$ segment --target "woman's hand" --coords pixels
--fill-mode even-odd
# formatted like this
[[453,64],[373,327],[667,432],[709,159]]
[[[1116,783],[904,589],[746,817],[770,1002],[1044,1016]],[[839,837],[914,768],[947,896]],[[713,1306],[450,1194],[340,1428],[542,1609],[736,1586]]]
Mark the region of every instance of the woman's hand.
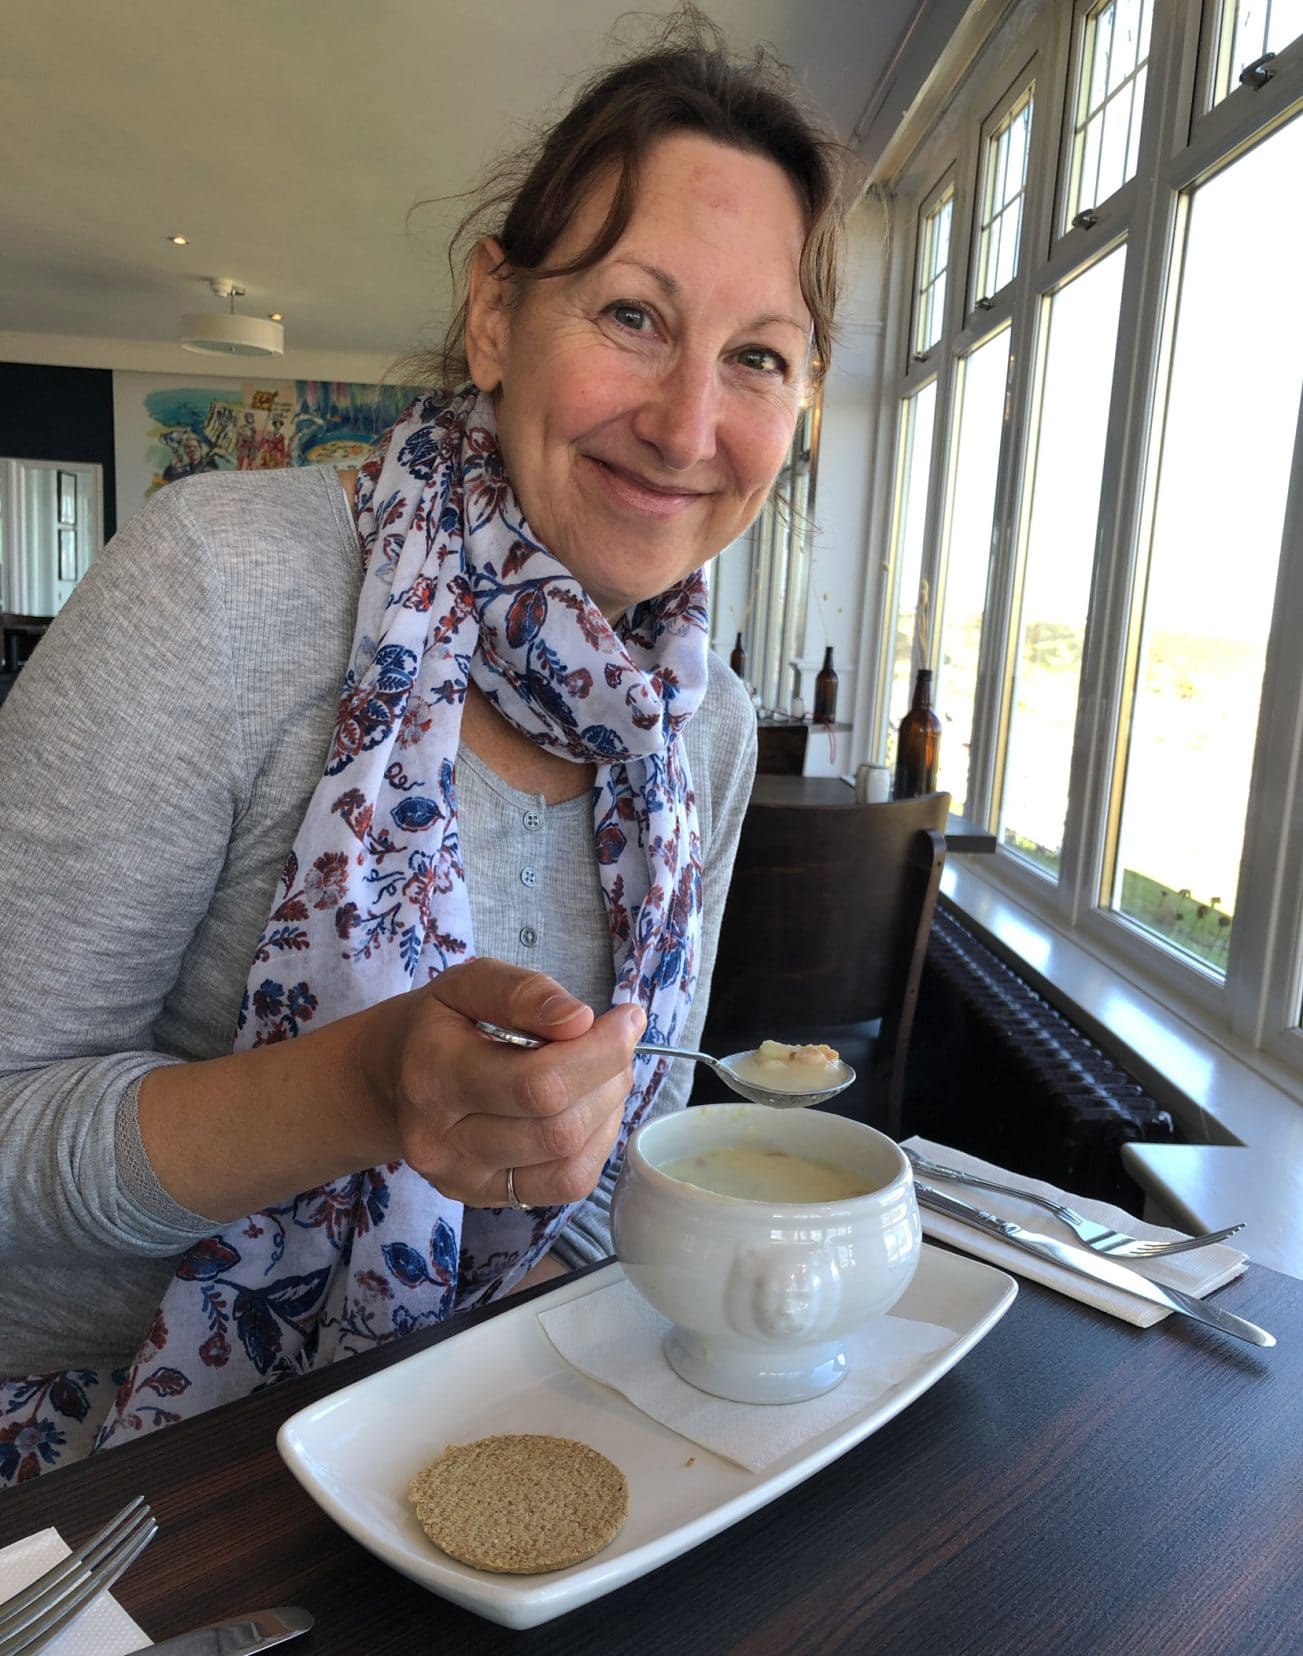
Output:
[[[390,999],[297,1038],[209,1060],[153,1068],[139,1085],[138,1116],[143,1147],[161,1183],[177,1202],[219,1225],[361,1169],[404,1159],[447,1196],[473,1206],[505,1206],[507,1169],[513,1169],[517,1200],[528,1205],[561,1205],[581,1200],[593,1190],[619,1133],[631,1076],[632,1049],[646,1022],[640,1009],[621,1006],[598,1016],[549,978],[486,959],[445,970],[432,984]],[[547,1047],[527,1052],[491,1042],[473,1028],[480,1017],[518,1027],[550,1041]]]
[[[444,1194],[469,1206],[500,1207],[507,1203],[507,1171],[512,1168],[516,1199],[531,1206],[556,1206],[583,1200],[594,1188],[618,1136],[632,1079],[632,1050],[646,1023],[641,1009],[622,1005],[597,1016],[550,978],[487,958],[445,970],[429,985],[371,1008],[360,1064],[369,1093],[381,1109],[391,1113],[402,1158]],[[482,1017],[539,1036],[550,1044],[533,1051],[493,1043],[473,1027]]]

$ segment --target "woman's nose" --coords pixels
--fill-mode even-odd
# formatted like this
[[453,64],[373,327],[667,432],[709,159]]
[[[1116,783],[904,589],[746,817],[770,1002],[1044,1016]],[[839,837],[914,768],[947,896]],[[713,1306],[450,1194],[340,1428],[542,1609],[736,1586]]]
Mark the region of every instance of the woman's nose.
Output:
[[638,409],[632,426],[637,436],[655,448],[663,465],[672,471],[685,471],[715,456],[721,409],[721,395],[713,363],[701,365],[681,361],[673,370],[657,377]]

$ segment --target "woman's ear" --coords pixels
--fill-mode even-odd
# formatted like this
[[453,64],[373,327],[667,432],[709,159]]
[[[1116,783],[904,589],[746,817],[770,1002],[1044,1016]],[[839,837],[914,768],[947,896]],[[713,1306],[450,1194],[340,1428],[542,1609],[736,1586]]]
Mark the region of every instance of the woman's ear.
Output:
[[475,246],[470,267],[465,338],[465,352],[472,379],[480,390],[490,393],[496,392],[503,383],[510,330],[510,277],[506,274],[504,250],[495,238],[483,237]]

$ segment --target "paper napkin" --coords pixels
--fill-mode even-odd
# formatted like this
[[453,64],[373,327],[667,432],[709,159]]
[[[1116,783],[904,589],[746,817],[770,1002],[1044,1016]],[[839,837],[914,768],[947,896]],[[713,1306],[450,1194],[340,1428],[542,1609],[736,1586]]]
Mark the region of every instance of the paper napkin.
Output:
[[[1139,1327],[1149,1327],[1174,1313],[1104,1284],[1094,1282],[920,1204],[920,1213],[925,1234]],[[929,1159],[1064,1203],[1088,1218],[1143,1240],[1177,1240],[1185,1233],[1150,1225],[1121,1209],[1003,1169],[958,1150],[914,1136],[903,1143]],[[1201,1298],[1244,1273],[1247,1255],[1223,1243],[1192,1251],[1153,1260],[1118,1258],[1115,1262],[1136,1270],[1154,1282]],[[922,1181],[1034,1231],[1074,1244],[1077,1240],[1054,1216],[1033,1203],[964,1186],[928,1173]]]
[[[103,1590],[85,1608],[77,1619],[44,1647],[42,1656],[127,1656],[153,1643],[110,1593]],[[46,1528],[0,1549],[0,1603],[22,1590],[73,1551],[55,1528]]]
[[841,1383],[820,1398],[795,1404],[751,1405],[714,1398],[684,1381],[673,1371],[663,1353],[663,1339],[671,1325],[643,1300],[630,1283],[624,1280],[541,1313],[539,1321],[561,1356],[578,1370],[618,1391],[644,1413],[683,1436],[755,1473],[878,1402],[890,1388],[908,1380],[935,1354],[960,1337],[948,1328],[889,1315],[874,1320],[847,1340],[848,1373]]

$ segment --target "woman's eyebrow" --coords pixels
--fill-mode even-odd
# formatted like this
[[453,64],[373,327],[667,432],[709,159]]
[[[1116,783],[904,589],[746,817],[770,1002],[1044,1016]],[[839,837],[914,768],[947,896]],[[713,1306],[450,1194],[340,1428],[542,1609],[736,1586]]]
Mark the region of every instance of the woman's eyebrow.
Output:
[[[673,299],[681,296],[682,287],[677,278],[661,268],[637,259],[624,258],[611,261],[612,265],[624,266],[641,271],[659,287],[666,296]],[[781,313],[765,313],[752,318],[746,328],[759,328],[773,324],[790,327],[798,332],[803,339],[809,337],[811,330],[809,322],[803,323],[792,317]]]

